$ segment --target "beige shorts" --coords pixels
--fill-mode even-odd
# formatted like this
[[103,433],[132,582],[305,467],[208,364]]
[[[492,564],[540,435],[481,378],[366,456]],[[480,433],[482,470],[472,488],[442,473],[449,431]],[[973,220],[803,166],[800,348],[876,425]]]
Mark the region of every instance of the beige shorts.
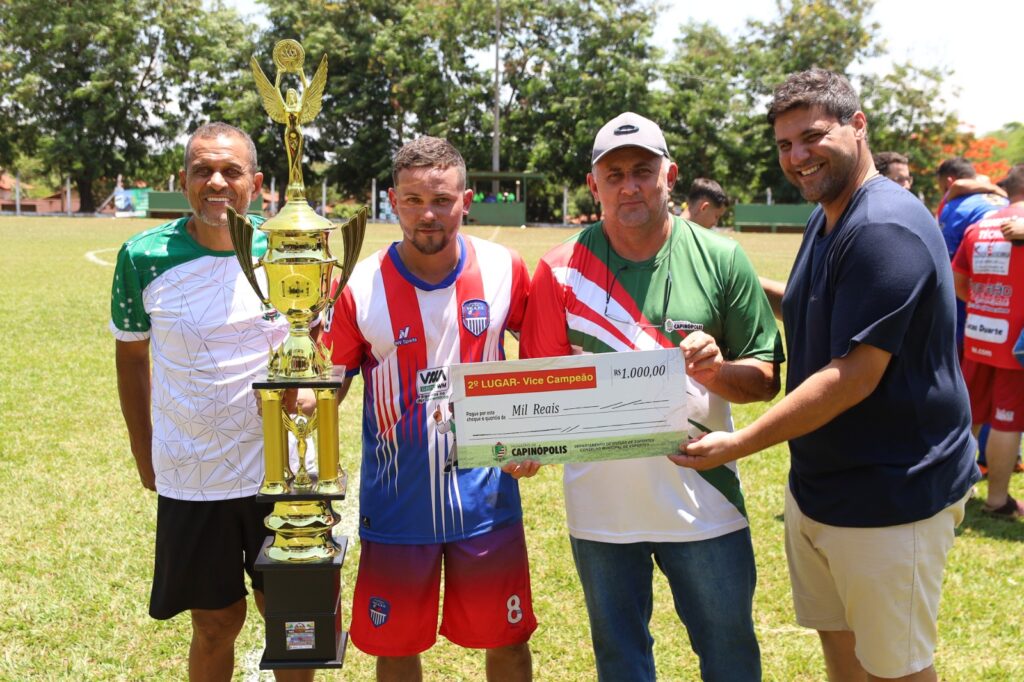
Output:
[[931,517],[914,523],[874,528],[839,527],[818,523],[802,514],[787,485],[785,512],[785,539],[795,611],[799,625],[823,631],[852,630],[856,639],[856,656],[866,671],[876,677],[893,678],[915,673],[931,665],[937,640],[937,619],[945,561],[954,539],[954,529],[962,522],[968,496]]

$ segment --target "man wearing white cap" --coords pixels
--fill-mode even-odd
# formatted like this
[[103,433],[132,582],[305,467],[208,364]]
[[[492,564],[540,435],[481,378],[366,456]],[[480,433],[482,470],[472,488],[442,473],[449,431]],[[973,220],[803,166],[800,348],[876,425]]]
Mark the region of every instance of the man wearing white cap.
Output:
[[[587,181],[594,198],[602,204],[603,218],[547,254],[537,266],[522,330],[521,356],[539,357],[680,347],[686,362],[690,417],[698,429],[732,429],[729,403],[772,399],[779,389],[778,365],[782,360],[781,341],[772,313],[749,261],[737,244],[669,212],[669,194],[678,174],[658,124],[632,112],[609,121],[597,134]],[[655,562],[669,580],[677,610],[699,659],[703,680],[760,680],[760,658],[751,615],[756,576],[748,522],[735,466],[699,473],[679,468],[663,457],[565,464],[564,485],[571,546],[587,604],[599,680],[654,680],[656,676],[649,625],[652,612],[652,579]],[[517,473],[529,476],[537,471],[534,464]]]

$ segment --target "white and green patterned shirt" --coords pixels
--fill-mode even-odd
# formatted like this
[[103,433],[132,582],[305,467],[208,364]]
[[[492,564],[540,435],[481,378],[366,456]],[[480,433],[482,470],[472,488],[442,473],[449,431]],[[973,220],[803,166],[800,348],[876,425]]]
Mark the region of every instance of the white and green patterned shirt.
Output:
[[[206,250],[187,233],[187,216],[148,230],[128,240],[119,252],[113,283],[111,305],[111,328],[118,341],[150,340],[152,375],[153,462],[159,495],[182,500],[217,500],[255,495],[263,477],[262,430],[251,385],[265,370],[271,349],[279,345],[287,334],[287,321],[272,309],[265,309],[242,272],[233,252]],[[266,236],[256,230],[252,249],[256,256],[266,251]],[[257,271],[264,293],[267,285],[263,269]],[[256,227],[263,218],[249,216]]]

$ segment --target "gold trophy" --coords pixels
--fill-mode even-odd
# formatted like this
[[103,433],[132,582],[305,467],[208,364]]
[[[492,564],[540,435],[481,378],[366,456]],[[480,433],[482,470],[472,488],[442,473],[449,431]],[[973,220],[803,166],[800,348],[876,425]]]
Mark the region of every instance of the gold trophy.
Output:
[[[302,170],[303,124],[311,123],[319,112],[327,75],[327,55],[323,57],[311,82],[303,72],[304,50],[296,40],[282,40],[275,45],[272,56],[278,72],[272,84],[253,56],[250,63],[263,106],[273,121],[284,124],[289,173],[285,207],[259,228],[267,237],[267,252],[255,262],[252,253],[253,227],[245,217],[228,208],[230,235],[241,269],[263,303],[285,315],[290,331],[281,346],[271,351],[266,380],[253,383],[262,398],[265,474],[257,499],[275,502],[265,524],[273,532],[256,567],[265,573],[267,646],[261,668],[294,667],[300,660],[305,667],[340,667],[346,639],[340,629],[339,574],[347,539],[339,544],[330,533],[336,521],[330,502],[345,498],[347,477],[339,464],[338,408],[344,368],[334,368],[324,347],[310,335],[310,327],[323,309],[334,305],[358,259],[366,227],[366,208],[341,227],[345,255],[341,264],[331,253],[330,236],[338,227],[313,211],[306,201]],[[311,387],[317,395],[313,414],[290,416],[283,405],[286,390]],[[318,474],[311,475],[306,469],[307,439],[315,434]],[[291,471],[288,459],[288,432],[297,438],[300,462],[297,474]],[[294,75],[303,88],[301,95],[292,87],[281,97],[282,75]],[[268,290],[265,296],[254,271],[261,266],[267,273]],[[331,295],[331,280],[336,265],[340,269],[335,292]],[[325,602],[334,604],[334,612],[324,611]],[[335,633],[335,638],[322,637],[325,629]],[[288,570],[305,566],[307,571]]]

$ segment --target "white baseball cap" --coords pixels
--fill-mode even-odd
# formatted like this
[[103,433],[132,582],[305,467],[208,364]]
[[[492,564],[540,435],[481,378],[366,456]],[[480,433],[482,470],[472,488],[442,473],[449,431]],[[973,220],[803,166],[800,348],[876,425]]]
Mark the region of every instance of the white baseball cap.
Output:
[[651,120],[632,112],[626,112],[616,117],[604,125],[598,132],[594,142],[592,154],[592,165],[597,163],[604,155],[613,150],[623,147],[632,146],[644,148],[653,153],[669,158],[666,141],[660,127]]

